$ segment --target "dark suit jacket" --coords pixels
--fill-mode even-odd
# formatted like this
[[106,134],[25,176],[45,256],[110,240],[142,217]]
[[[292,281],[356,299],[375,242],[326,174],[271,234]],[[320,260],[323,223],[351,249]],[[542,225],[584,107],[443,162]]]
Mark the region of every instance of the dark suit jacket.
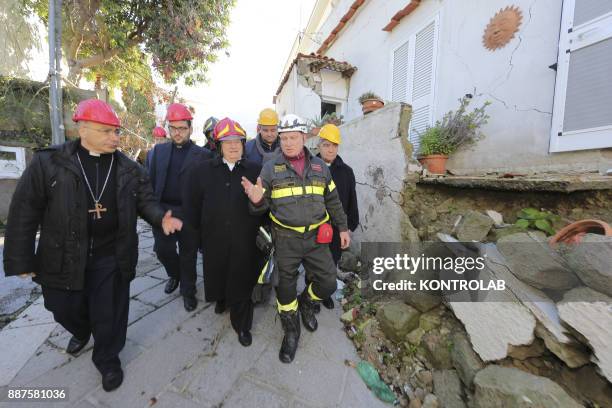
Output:
[[[172,143],[163,143],[155,146],[147,155],[145,165],[150,177],[156,199],[160,202],[166,183],[166,178],[171,156],[172,147]],[[208,149],[201,147],[190,141],[193,145],[190,149],[187,156],[184,161],[179,174],[183,175],[188,168],[213,157],[213,155]]]

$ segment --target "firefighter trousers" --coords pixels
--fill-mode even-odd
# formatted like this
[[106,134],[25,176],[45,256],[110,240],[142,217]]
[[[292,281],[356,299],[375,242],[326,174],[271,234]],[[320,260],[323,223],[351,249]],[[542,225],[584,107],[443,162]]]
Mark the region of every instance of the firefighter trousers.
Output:
[[336,268],[328,244],[320,244],[316,242],[317,229],[303,234],[274,226],[272,230],[275,248],[275,259],[278,270],[279,282],[276,289],[278,304],[283,305],[288,305],[296,301],[297,295],[298,268],[302,263],[308,272],[311,283],[309,294],[317,300],[328,298],[336,291]]

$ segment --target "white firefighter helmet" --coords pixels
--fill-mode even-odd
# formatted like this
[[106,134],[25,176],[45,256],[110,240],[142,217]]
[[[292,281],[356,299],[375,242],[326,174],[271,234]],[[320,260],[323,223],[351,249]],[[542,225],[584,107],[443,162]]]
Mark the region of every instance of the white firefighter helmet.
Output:
[[303,119],[298,116],[294,114],[286,114],[281,120],[278,127],[278,133],[297,131],[296,132],[308,133],[309,131],[308,127],[306,123]]

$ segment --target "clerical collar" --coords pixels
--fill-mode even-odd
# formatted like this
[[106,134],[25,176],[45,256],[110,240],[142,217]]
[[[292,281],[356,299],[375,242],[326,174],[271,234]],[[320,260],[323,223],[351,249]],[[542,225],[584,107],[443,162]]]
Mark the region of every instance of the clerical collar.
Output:
[[189,139],[188,141],[180,145],[173,142],[173,146],[178,149],[181,149],[188,146],[191,142]]
[[238,162],[231,163],[224,158],[222,158],[223,163],[225,163],[232,172],[233,170],[233,169]]
[[83,146],[79,143],[78,149],[85,155],[90,156],[96,158],[106,157],[110,157],[113,153],[98,153],[90,151]]

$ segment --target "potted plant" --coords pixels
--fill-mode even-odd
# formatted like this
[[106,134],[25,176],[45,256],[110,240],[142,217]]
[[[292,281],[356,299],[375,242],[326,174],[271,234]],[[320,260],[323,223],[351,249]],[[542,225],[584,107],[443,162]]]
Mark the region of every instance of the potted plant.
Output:
[[449,144],[444,139],[442,135],[442,128],[438,123],[434,126],[429,128],[420,135],[420,140],[418,160],[428,171],[429,173],[436,174],[446,174],[446,162],[451,151]]
[[358,98],[359,102],[362,106],[362,111],[365,115],[381,108],[384,106],[384,101],[377,95],[370,91],[363,94]]
[[425,130],[420,136],[420,142],[418,159],[427,169],[432,174],[446,174],[446,162],[449,156],[460,148],[471,145],[481,139],[483,135],[479,128],[487,123],[489,117],[485,112],[486,107],[491,103],[487,101],[479,108],[478,108],[469,113],[465,112],[472,98],[464,97],[459,100],[460,104],[459,108],[455,111],[451,111],[444,115],[441,121],[437,121],[435,125]]
[[314,118],[309,120],[308,121],[308,126],[310,130],[308,136],[308,137],[317,136],[321,128],[324,124],[321,116],[318,116]]
[[333,113],[328,113],[323,116],[322,120],[321,120],[323,125],[328,124],[333,124],[337,126],[341,126],[343,123],[343,115],[339,115],[335,112],[331,112]]

